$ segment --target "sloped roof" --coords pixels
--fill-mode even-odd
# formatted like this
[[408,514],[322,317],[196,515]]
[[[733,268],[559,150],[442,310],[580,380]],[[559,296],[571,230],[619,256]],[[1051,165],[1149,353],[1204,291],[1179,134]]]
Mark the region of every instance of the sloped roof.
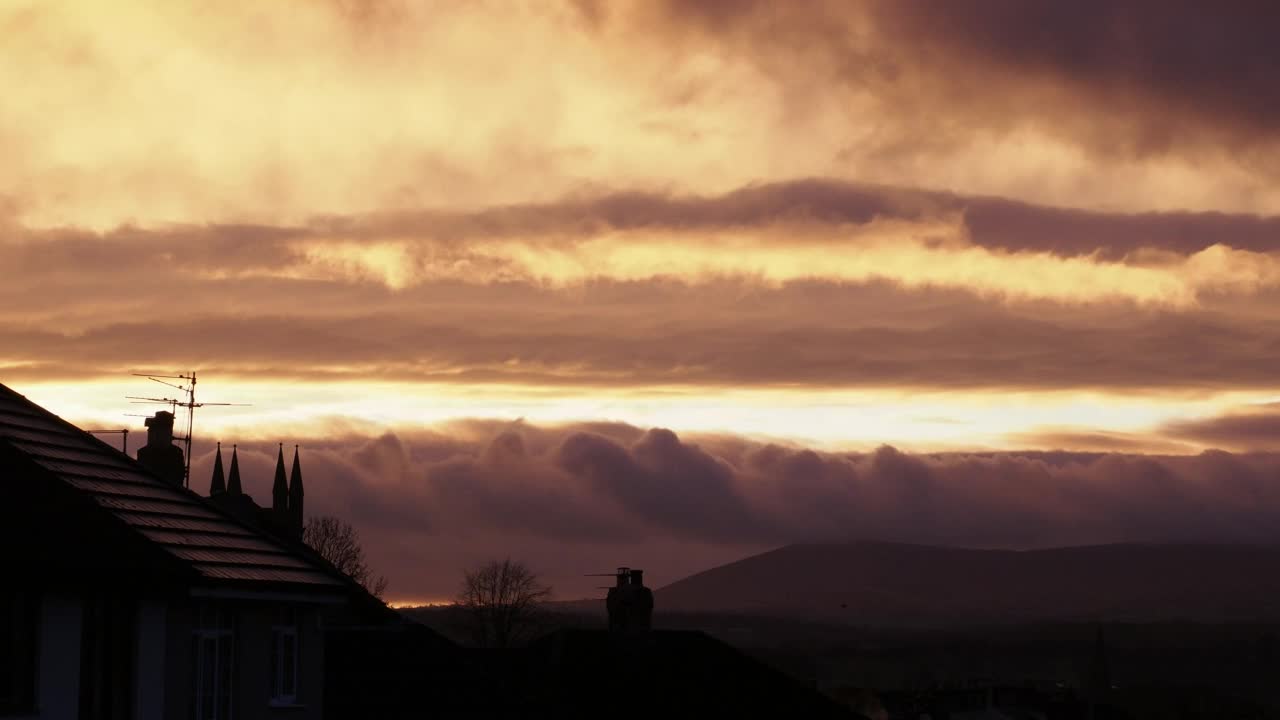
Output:
[[127,456],[0,384],[0,441],[22,454],[52,477],[73,488],[142,537],[188,567],[209,584],[270,584],[315,589],[344,590],[350,588],[350,581],[265,532],[245,525],[190,490],[163,482]]
[[533,703],[542,706],[548,717],[591,717],[605,710],[616,717],[750,717],[861,718],[836,702],[779,671],[700,631],[654,630],[628,636],[605,630],[570,628],[557,631],[532,643],[528,648],[530,671],[519,670],[533,687]]

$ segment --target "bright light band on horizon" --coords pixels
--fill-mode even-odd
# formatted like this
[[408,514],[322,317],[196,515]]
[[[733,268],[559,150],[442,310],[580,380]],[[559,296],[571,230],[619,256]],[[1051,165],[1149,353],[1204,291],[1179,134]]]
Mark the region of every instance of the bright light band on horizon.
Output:
[[[422,428],[476,419],[555,424],[595,421],[620,422],[643,428],[662,427],[685,433],[720,433],[808,445],[827,450],[864,450],[883,444],[921,451],[981,449],[1002,450],[1034,447],[1016,437],[1038,429],[1085,428],[1094,432],[1149,433],[1166,422],[1211,415],[1258,401],[1259,394],[1236,392],[1207,396],[1180,395],[1150,396],[1071,392],[996,392],[808,391],[800,390],[746,391],[685,389],[614,391],[590,389],[371,383],[268,383],[207,377],[197,400],[251,403],[252,407],[210,407],[197,410],[196,434],[203,439],[274,438],[285,432],[304,437],[337,433],[368,434],[383,428]],[[124,382],[30,383],[14,389],[67,418],[105,428],[126,427],[142,429],[141,419],[124,413],[150,414],[162,406],[130,405],[124,395],[140,394],[141,383]],[[1190,453],[1204,448],[1189,444]]]

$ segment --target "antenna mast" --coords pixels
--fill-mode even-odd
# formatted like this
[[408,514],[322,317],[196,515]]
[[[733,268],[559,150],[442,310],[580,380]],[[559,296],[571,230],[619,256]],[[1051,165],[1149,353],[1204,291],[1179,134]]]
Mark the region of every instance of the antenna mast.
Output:
[[125,428],[123,429],[97,430],[88,430],[88,434],[120,434],[122,437],[122,445],[121,452],[127,455],[128,451],[128,435],[130,431],[129,429]]
[[184,408],[186,412],[186,435],[174,438],[183,441],[184,451],[184,487],[190,487],[191,452],[194,424],[194,412],[197,408],[209,406],[250,406],[244,403],[217,403],[197,402],[196,397],[197,373],[193,370],[186,374],[169,375],[133,374],[175,389],[181,394],[180,398],[162,398],[127,396],[128,399],[136,403],[151,403],[166,404],[170,406],[170,412],[175,415],[177,408]]

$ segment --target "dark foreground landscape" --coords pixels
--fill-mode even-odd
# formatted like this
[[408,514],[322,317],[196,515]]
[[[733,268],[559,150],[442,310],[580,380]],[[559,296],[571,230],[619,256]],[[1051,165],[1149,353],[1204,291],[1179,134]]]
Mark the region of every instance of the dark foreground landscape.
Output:
[[[1280,566],[1280,548],[1199,545],[1161,546],[1119,545],[1026,552],[980,551],[874,543],[845,545],[792,546],[704,572],[655,591],[655,628],[705,632],[871,718],[1032,717],[1219,718],[1280,718],[1280,616],[1277,610],[1277,577],[1267,569]],[[603,600],[553,603],[543,617],[544,633],[605,624]],[[465,644],[457,608],[423,607],[402,612]]]

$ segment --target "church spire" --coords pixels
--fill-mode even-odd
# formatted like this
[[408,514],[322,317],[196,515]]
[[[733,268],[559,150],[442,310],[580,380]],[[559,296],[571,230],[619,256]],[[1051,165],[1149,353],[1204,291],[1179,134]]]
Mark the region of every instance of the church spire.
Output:
[[210,497],[222,494],[226,492],[226,488],[220,442],[218,442],[209,492]]
[[300,466],[299,449],[296,444],[289,481],[289,508],[290,516],[295,532],[300,533],[304,522],[304,490]]
[[283,443],[279,447],[272,493],[272,509],[278,518],[287,518],[289,493],[286,476],[283,453]]
[[237,446],[233,444],[233,451],[229,474],[227,491],[230,496],[238,496],[243,494],[238,461]]

